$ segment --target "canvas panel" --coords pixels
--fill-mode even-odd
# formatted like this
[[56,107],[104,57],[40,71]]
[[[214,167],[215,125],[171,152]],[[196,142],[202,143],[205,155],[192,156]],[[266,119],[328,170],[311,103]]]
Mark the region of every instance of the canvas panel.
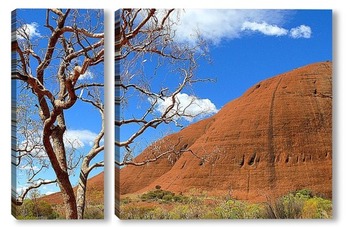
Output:
[[12,12],[12,78],[12,214],[18,219],[100,219],[104,217],[104,155],[104,12],[100,9],[17,9]]
[[117,100],[118,113],[116,117],[116,175],[116,214],[122,219],[220,219],[295,218],[332,218],[332,14],[332,10],[254,10],[214,9],[120,9],[116,15],[116,28]]

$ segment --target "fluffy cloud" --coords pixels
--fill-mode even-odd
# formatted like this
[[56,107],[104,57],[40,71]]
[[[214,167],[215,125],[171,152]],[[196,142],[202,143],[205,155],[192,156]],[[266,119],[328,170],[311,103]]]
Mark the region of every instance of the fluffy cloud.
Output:
[[35,37],[41,37],[41,35],[38,29],[39,25],[35,22],[31,22],[33,23],[23,25],[19,28],[17,30],[16,34],[18,39],[24,39],[24,37],[28,36],[29,39],[31,39]]
[[[260,32],[265,35],[274,36],[287,36],[292,30],[294,35],[299,31],[294,29],[290,30],[282,27],[283,23],[291,16],[291,11],[275,10],[243,10],[221,9],[189,9],[180,11],[178,15],[180,19],[179,24],[175,28],[176,32],[175,36],[175,40],[179,42],[184,42],[192,44],[196,43],[199,34],[204,39],[214,44],[218,44],[225,39],[232,39],[241,37],[248,31]],[[307,36],[305,35],[297,38],[307,38]],[[290,37],[294,37],[291,32]]]
[[278,10],[254,10],[210,9],[211,10],[200,9],[190,10],[180,11],[180,22],[176,30],[176,39],[181,42],[187,42],[191,43],[195,42],[198,33],[206,40],[218,44],[223,39],[230,39],[240,37],[242,24],[246,21],[260,21],[264,20],[273,23],[281,23],[284,16],[283,12]]
[[300,25],[300,26],[293,28],[290,30],[290,35],[291,37],[296,39],[299,38],[310,38],[312,33],[312,31],[310,27],[305,25]]
[[[177,99],[175,105],[168,115],[172,115],[176,112],[181,113],[179,114],[183,116],[174,116],[174,121],[181,117],[190,122],[196,118],[202,118],[213,114],[218,112],[218,111],[214,104],[208,99],[201,99],[194,96],[183,93],[180,93],[174,97]],[[156,110],[161,113],[161,114],[165,112],[170,105],[171,105],[172,101],[170,97],[163,99],[157,99]],[[150,98],[149,100],[151,103],[152,101]]]
[[289,36],[295,39],[302,38],[310,38],[312,33],[312,31],[310,27],[305,25],[301,25],[297,27],[293,28],[289,30],[285,29],[286,28],[279,27],[276,25],[272,25],[265,22],[261,23],[253,22],[244,22],[241,29],[243,31],[248,30],[256,32],[259,32],[265,35],[272,36],[284,36],[289,34]]
[[242,31],[249,30],[262,33],[262,34],[270,36],[281,36],[286,35],[288,34],[288,30],[285,29],[277,26],[278,25],[272,25],[265,22],[260,23],[254,22],[249,22],[247,21],[243,23],[241,29]]
[[71,143],[75,148],[79,148],[83,147],[87,145],[92,146],[93,144],[94,139],[96,138],[97,134],[88,130],[67,130],[64,135],[64,137],[65,141]]

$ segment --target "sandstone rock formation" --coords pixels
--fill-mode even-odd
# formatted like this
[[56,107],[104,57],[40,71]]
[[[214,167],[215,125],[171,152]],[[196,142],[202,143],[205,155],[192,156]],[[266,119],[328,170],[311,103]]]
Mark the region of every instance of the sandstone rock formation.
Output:
[[193,152],[186,152],[181,155],[173,155],[143,166],[128,166],[120,169],[120,194],[139,193],[154,189],[156,185],[160,185],[162,189],[185,193],[194,188],[215,195],[229,195],[234,198],[255,201],[263,201],[269,198],[275,198],[294,190],[307,188],[328,198],[332,198],[332,62],[323,62],[308,65],[266,80],[257,84],[248,90],[239,98],[234,100],[223,107],[216,115],[193,124],[179,132],[166,137],[157,142],[157,152],[152,145],[139,155],[136,159],[140,161],[152,157],[153,153],[163,151],[172,146],[178,150],[185,149]]
[[[95,176],[88,179],[87,189],[86,198],[87,203],[92,204],[104,204],[104,172],[100,173]],[[58,192],[42,197],[42,200],[54,205],[62,204],[63,202],[62,196],[61,192]],[[74,191],[76,191],[76,187],[74,187]]]

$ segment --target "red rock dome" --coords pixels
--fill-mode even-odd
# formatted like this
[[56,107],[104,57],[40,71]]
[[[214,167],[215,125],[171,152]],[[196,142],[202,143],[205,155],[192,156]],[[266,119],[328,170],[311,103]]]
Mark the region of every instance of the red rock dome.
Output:
[[[154,189],[156,185],[160,185],[162,189],[185,193],[194,188],[215,195],[229,195],[235,198],[254,201],[262,201],[268,198],[275,198],[288,192],[300,189],[309,189],[328,198],[332,198],[332,62],[322,62],[299,68],[263,81],[250,88],[240,97],[225,105],[216,115],[193,124],[177,133],[168,136],[158,141],[158,151],[169,149],[171,145],[177,150],[186,149],[191,150],[194,154],[186,152],[179,156],[171,155],[143,166],[128,166],[120,170],[120,194],[136,193]],[[154,150],[151,145],[135,159],[144,160],[154,155]]]

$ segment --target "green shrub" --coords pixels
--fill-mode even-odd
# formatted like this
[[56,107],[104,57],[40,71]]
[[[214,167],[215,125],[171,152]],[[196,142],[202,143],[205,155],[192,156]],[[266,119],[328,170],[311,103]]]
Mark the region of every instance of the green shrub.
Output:
[[308,199],[313,197],[313,194],[311,190],[307,189],[300,189],[302,190],[298,190],[294,192],[295,196],[302,198],[304,198]]
[[125,197],[125,198],[121,200],[122,205],[123,204],[127,204],[133,201],[132,200],[130,197]]
[[178,202],[182,201],[183,196],[177,195],[176,196],[174,192],[162,190],[160,189],[156,189],[158,190],[150,191],[141,195],[140,199],[145,202],[146,201],[150,201],[167,202]]
[[59,216],[57,212],[55,212],[50,204],[44,201],[32,200],[28,199],[26,200],[25,200],[23,204],[17,208],[17,218],[20,219],[27,219],[25,220],[34,219],[55,219],[59,218]]
[[310,218],[332,218],[332,202],[329,200],[314,196],[310,190],[304,189],[302,190],[296,191],[288,194],[276,200],[275,204],[269,204],[266,208],[267,218],[291,219]]
[[314,197],[316,198],[310,198],[309,200],[305,201],[302,213],[302,218],[311,219],[325,219],[332,218],[332,202],[329,200],[324,199],[319,197]]
[[205,212],[206,207],[204,206],[198,206],[191,204],[180,204],[176,206],[169,212],[169,217],[172,219],[201,219],[203,215]]
[[174,196],[170,194],[167,194],[163,196],[162,199],[164,201],[170,202],[173,201],[174,203],[174,198],[173,200]]
[[141,195],[141,199],[142,201],[155,200],[157,198],[157,194],[153,191],[146,193]]
[[126,207],[122,207],[121,212],[121,218],[124,219],[169,219],[169,215],[168,211],[160,207],[144,207],[132,206],[128,206]]
[[93,206],[87,206],[85,210],[84,217],[84,219],[103,219],[104,217],[104,209],[103,205],[95,205]]

